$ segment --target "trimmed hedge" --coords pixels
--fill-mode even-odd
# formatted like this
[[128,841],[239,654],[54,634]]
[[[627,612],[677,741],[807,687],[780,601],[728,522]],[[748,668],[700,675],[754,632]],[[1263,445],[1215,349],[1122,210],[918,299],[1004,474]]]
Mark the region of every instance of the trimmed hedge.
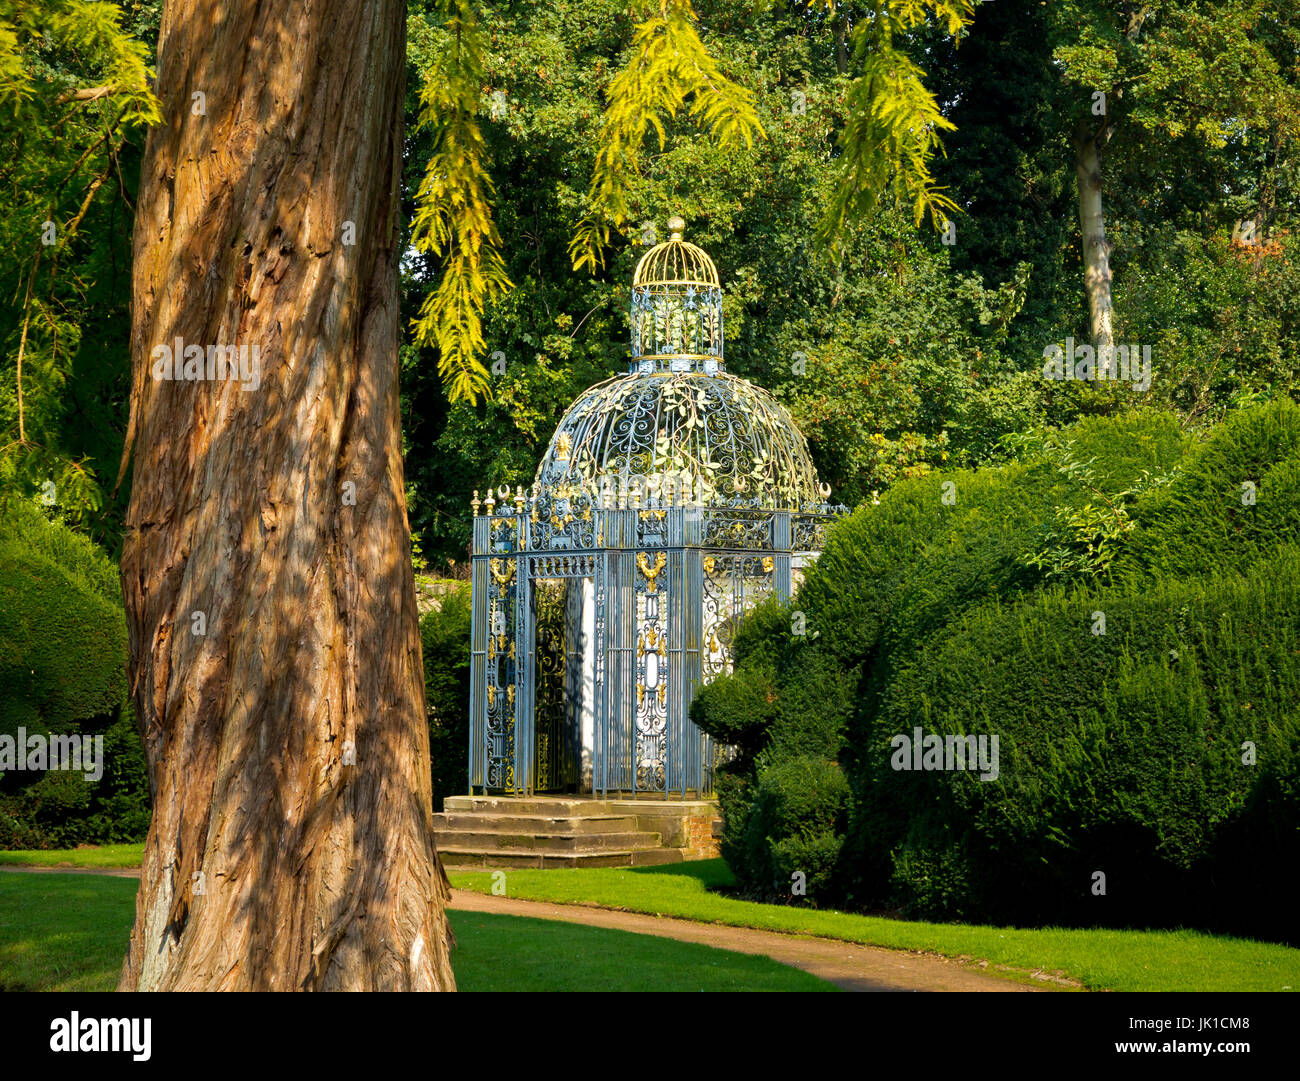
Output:
[[87,540],[63,525],[48,521],[30,504],[14,501],[6,510],[0,529],[0,730],[12,734],[19,723],[41,725],[45,731],[69,732],[80,720],[114,712],[126,701],[126,628],[112,563]]
[[[1300,407],[1287,399],[1233,414],[1214,430],[1206,443],[1188,456],[1171,485],[1151,492],[1133,510],[1134,532],[1116,567],[1116,575],[1134,583],[1161,577],[1187,577],[1245,565],[1272,554],[1279,546],[1300,541]],[[1248,482],[1255,486],[1252,494],[1242,487]]]
[[[1242,574],[1162,583],[1141,590],[1051,591],[1009,606],[994,602],[963,615],[900,670],[870,727],[854,783],[855,811],[849,835],[870,839],[876,857],[859,861],[845,891],[862,904],[897,904],[913,915],[975,917],[992,920],[1146,925],[1173,922],[1284,936],[1293,910],[1286,884],[1300,855],[1300,548],[1290,547]],[[970,773],[894,771],[889,739],[920,726],[926,733],[999,735],[1000,776],[986,783]],[[1271,837],[1267,849],[1244,850],[1239,839],[1262,832]],[[1096,871],[1106,873],[1106,897],[1091,893]],[[1093,634],[1095,611],[1106,613],[1105,635]],[[1242,763],[1247,742],[1254,746],[1255,765]]]
[[104,737],[104,774],[97,782],[88,782],[82,773],[12,771],[0,780],[0,847],[62,847],[83,843],[133,842],[144,838],[149,818],[148,783],[143,751],[127,700],[125,622],[116,567],[93,543],[60,522],[51,521],[32,503],[12,498],[0,520],[0,734],[79,735]]
[[[727,820],[723,855],[749,889],[771,889],[792,853],[816,873],[820,901],[860,907],[897,906],[917,915],[1002,921],[1169,925],[1185,923],[1282,938],[1295,936],[1285,915],[1285,872],[1300,854],[1300,596],[1300,408],[1285,401],[1237,413],[1200,443],[1182,433],[1173,417],[1150,412],[1090,420],[1028,441],[1024,460],[993,469],[953,472],[904,481],[836,526],[790,608],[803,612],[809,637],[795,638],[779,605],[763,608],[738,633],[737,671],[701,690],[691,716],[716,736],[743,727],[749,753],[719,787]],[[1114,564],[1050,587],[1034,558],[1059,507],[1113,506],[1119,522]],[[891,738],[920,726],[928,734],[999,735],[1000,777],[986,782],[967,772],[894,770]],[[825,818],[776,795],[807,760],[838,761],[847,782],[845,825],[825,840]],[[1256,506],[1243,505],[1241,479],[1256,484]],[[1245,742],[1255,745],[1256,765],[1242,764]],[[1106,895],[1092,892],[1097,871],[1106,874]],[[835,790],[822,777],[814,786],[815,799]],[[804,835],[803,813],[811,814],[816,844]],[[758,703],[754,687],[776,690]]]

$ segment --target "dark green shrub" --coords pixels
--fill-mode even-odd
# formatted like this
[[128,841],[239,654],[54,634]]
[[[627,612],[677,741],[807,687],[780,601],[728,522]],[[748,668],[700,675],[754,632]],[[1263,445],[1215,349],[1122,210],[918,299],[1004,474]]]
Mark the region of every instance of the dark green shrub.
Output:
[[120,710],[126,695],[126,622],[117,594],[106,593],[105,567],[110,561],[66,527],[45,521],[34,509],[14,500],[0,529],[0,730],[12,733],[19,723],[39,714],[41,724],[62,731],[87,718]]
[[845,722],[855,704],[858,675],[857,669],[846,669],[843,662],[815,644],[804,644],[799,640],[787,653],[786,667],[778,674],[779,694],[776,701],[777,713],[771,728],[769,745],[764,757],[770,761],[806,756],[835,759],[844,741]]
[[931,829],[918,823],[893,854],[889,881],[891,901],[899,905],[903,915],[910,917],[940,917],[963,919],[980,912],[979,876],[967,849],[958,843],[936,844]]
[[[1172,483],[1149,494],[1134,509],[1135,532],[1117,566],[1117,574],[1132,582],[1151,577],[1186,577],[1244,565],[1274,552],[1279,546],[1300,540],[1300,406],[1286,399],[1232,414],[1186,459]],[[1254,484],[1253,493],[1242,486]]]
[[149,822],[149,793],[143,750],[126,698],[126,631],[116,567],[94,544],[62,523],[50,520],[32,503],[10,498],[0,521],[0,734],[74,735],[103,738],[103,776],[89,782],[82,773],[66,771],[13,771],[0,779],[0,845],[27,847],[63,847],[86,843],[127,842],[143,839]]
[[431,610],[423,616],[420,623],[431,751],[434,809],[441,812],[445,796],[464,794],[468,789],[469,699],[471,628],[471,605],[469,585],[463,583],[443,597],[440,607]]
[[[722,792],[728,818],[723,854],[747,888],[767,891],[804,844],[826,855],[836,844],[799,835],[776,781],[786,763],[838,759],[849,782],[847,822],[826,890],[855,907],[897,906],[914,915],[1033,923],[1188,924],[1277,937],[1291,936],[1286,876],[1300,855],[1300,553],[1300,408],[1285,402],[1244,411],[1197,444],[1170,417],[1151,413],[1085,420],[1071,429],[1020,440],[1021,460],[998,468],[907,479],[836,526],[791,606],[804,613],[809,637],[796,642],[771,611],[760,613],[729,686],[706,691],[702,716],[721,733],[729,700],[752,678],[777,689],[775,708],[761,711],[766,738],[748,775]],[[971,772],[893,770],[891,738],[919,727],[931,735],[999,735],[1000,777],[982,782]],[[1114,561],[1049,581],[1040,545],[1070,507],[1086,517],[1089,502],[1116,514]],[[1242,504],[1242,479],[1256,482],[1256,506]],[[1092,892],[1098,870],[1108,877],[1105,898]],[[1241,762],[1248,741],[1259,758],[1253,767]]]
[[791,899],[795,873],[800,873],[808,901],[821,904],[832,900],[832,882],[847,820],[848,783],[837,764],[822,758],[803,756],[780,761],[760,770],[752,799],[742,823],[737,823],[739,843],[743,849],[743,872],[737,875],[743,887],[756,895]]
[[[900,670],[870,727],[868,751],[859,758],[853,830],[894,854],[884,877],[881,862],[857,868],[852,891],[865,903],[895,903],[916,914],[1008,921],[1041,920],[1144,924],[1194,923],[1251,933],[1282,934],[1286,870],[1300,858],[1300,806],[1295,779],[1300,737],[1300,549],[1291,546],[1243,574],[1162,583],[1140,590],[1119,587],[1092,595],[1052,590],[1009,606],[994,602],[965,614]],[[918,727],[933,733],[980,733],[1000,736],[998,780],[984,783],[969,773],[895,771],[891,765],[891,737]],[[1269,830],[1274,844],[1243,861],[1229,838]],[[1213,888],[1227,858],[1238,876],[1232,891]],[[1094,871],[1108,875],[1104,908],[1090,890]],[[1243,765],[1243,744],[1255,746],[1259,764]],[[1093,634],[1097,611],[1105,613],[1105,634]]]
[[774,597],[769,597],[749,611],[739,623],[732,643],[731,656],[733,664],[737,667],[752,665],[772,667],[779,663],[791,643],[791,608]]
[[736,748],[735,758],[727,766],[729,772],[739,773],[751,771],[756,755],[769,743],[772,728],[777,716],[777,694],[772,667],[747,667],[728,675],[721,675],[699,689],[690,706],[690,718],[702,730],[721,743]]
[[723,823],[719,846],[720,855],[734,871],[744,886],[751,882],[745,847],[745,831],[756,786],[751,771],[738,772],[722,769],[715,776],[715,793],[718,799]]

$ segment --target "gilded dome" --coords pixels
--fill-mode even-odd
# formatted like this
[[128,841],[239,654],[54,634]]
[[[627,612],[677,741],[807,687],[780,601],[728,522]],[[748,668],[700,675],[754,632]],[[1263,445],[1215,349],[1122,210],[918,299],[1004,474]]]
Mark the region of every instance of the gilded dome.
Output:
[[738,503],[793,511],[823,505],[830,490],[820,485],[804,438],[785,409],[769,392],[724,371],[721,291],[715,264],[700,248],[681,240],[681,219],[671,219],[672,238],[646,252],[634,274],[632,305],[632,354],[629,372],[591,387],[573,403],[558,426],[536,474],[538,490],[603,490],[645,504],[696,502],[712,505]]

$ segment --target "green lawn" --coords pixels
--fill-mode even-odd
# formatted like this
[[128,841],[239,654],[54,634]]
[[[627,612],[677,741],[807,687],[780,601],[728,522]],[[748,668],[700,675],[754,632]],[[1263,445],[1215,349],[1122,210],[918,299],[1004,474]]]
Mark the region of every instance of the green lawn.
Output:
[[[901,949],[929,951],[951,957],[970,957],[1028,972],[1039,970],[1073,977],[1089,988],[1123,991],[1275,991],[1300,989],[1300,950],[1274,944],[1216,936],[1194,931],[1130,931],[1095,929],[1024,929],[916,922],[738,900],[710,890],[726,889],[734,882],[723,860],[710,860],[657,867],[568,870],[505,870],[506,894],[511,897],[562,903],[584,903],[630,911],[824,937]],[[491,893],[492,872],[456,872],[449,875],[455,887]]]
[[[834,991],[832,984],[767,959],[649,936],[543,920],[453,911],[449,918],[458,943],[452,959],[460,991]],[[0,990],[105,991],[115,987],[133,918],[137,881],[115,877],[0,872]]]
[[0,851],[0,865],[49,866],[62,866],[104,868],[137,868],[142,864],[143,844],[122,844],[62,850],[42,850]]
[[[980,959],[1024,973],[1042,971],[1065,974],[1091,989],[1200,991],[1207,990],[1275,991],[1300,989],[1300,951],[1274,944],[1216,936],[1193,931],[1139,931],[1001,928],[975,925],[924,923],[740,901],[719,892],[734,884],[730,872],[720,859],[659,867],[570,870],[505,870],[507,895],[523,899],[590,904],[608,908],[831,938],[874,945]],[[0,863],[93,866],[139,866],[141,845],[68,851],[0,852]],[[456,887],[490,893],[492,872],[453,872],[450,877]],[[133,896],[134,882],[119,884]],[[455,925],[470,915],[457,914]]]

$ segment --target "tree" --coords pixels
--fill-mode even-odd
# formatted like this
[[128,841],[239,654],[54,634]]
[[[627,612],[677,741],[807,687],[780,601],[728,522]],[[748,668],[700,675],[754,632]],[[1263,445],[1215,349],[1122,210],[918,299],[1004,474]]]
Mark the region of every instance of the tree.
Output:
[[121,989],[452,989],[443,877],[433,844],[428,736],[402,468],[397,382],[399,198],[405,36],[403,3],[327,0],[310,6],[167,0],[160,29],[158,84],[163,122],[146,143],[135,232],[132,400],[127,452],[135,454],[122,564],[134,700],[149,763],[154,809]]
[[[821,12],[790,4],[754,17],[753,0],[713,0],[698,4],[716,64],[751,92],[765,136],[752,144],[720,142],[685,116],[665,121],[667,144],[661,151],[653,134],[626,194],[627,221],[637,230],[632,243],[613,246],[604,266],[589,274],[572,271],[572,224],[588,197],[611,76],[621,70],[634,19],[623,0],[557,0],[552,4],[505,3],[482,15],[481,34],[489,43],[482,66],[482,130],[493,186],[500,194],[495,212],[511,289],[483,314],[484,352],[493,359],[489,401],[448,403],[432,350],[407,349],[403,382],[412,523],[430,560],[463,559],[469,533],[471,492],[529,477],[565,408],[589,385],[626,370],[628,285],[637,260],[675,212],[687,219],[689,236],[716,260],[724,279],[728,369],[773,391],[790,408],[837,499],[853,502],[912,472],[983,449],[1036,414],[1032,382],[1023,377],[1008,391],[1002,385],[1010,363],[1001,339],[1022,294],[1013,257],[1003,290],[983,291],[977,265],[951,274],[948,247],[915,227],[911,197],[886,189],[877,208],[854,215],[837,260],[819,258],[816,233],[842,178],[833,149],[847,122],[849,79],[840,77]],[[413,14],[408,26],[415,83],[430,85],[450,38],[432,19]],[[417,310],[442,279],[442,262],[422,253],[403,262],[406,310]],[[417,130],[408,151],[408,192],[418,188],[433,132]]]
[[[445,23],[450,41],[426,80],[420,124],[434,132],[433,148],[416,201],[413,245],[444,262],[440,286],[428,295],[414,326],[418,343],[438,345],[439,367],[450,401],[475,401],[490,390],[489,371],[478,356],[483,346],[482,321],[486,308],[510,289],[494,218],[484,135],[477,117],[487,46],[479,5],[463,0],[430,0],[429,9]],[[873,209],[886,189],[908,200],[917,226],[928,215],[936,226],[955,204],[936,187],[928,165],[940,145],[938,131],[951,129],[902,42],[932,20],[955,38],[971,23],[973,0],[883,0],[860,18],[856,4],[841,5],[835,0],[792,0],[789,5],[749,0],[743,6],[748,19],[774,7],[827,16],[833,30],[837,71],[845,73],[850,47],[859,69],[846,91],[850,107],[837,139],[836,184],[820,224],[819,241],[837,256],[854,219]],[[727,76],[699,35],[700,17],[692,0],[645,0],[632,6],[637,19],[622,69],[609,80],[589,189],[568,245],[574,269],[600,270],[613,233],[632,234],[629,200],[644,168],[646,144],[652,131],[662,152],[682,114],[722,146],[750,146],[765,134],[752,91]],[[705,7],[705,14],[725,16],[726,0]],[[508,100],[496,96],[492,111],[508,112]],[[509,11],[517,5],[502,0],[486,7]]]
[[[1290,11],[1275,13],[1257,0],[1216,0],[1192,7],[1167,0],[1133,3],[1110,0],[1070,0],[1052,8],[1057,27],[1056,61],[1063,67],[1067,82],[1088,91],[1076,96],[1073,112],[1077,118],[1073,134],[1083,252],[1083,275],[1093,341],[1098,350],[1114,345],[1110,253],[1103,202],[1103,150],[1117,133],[1127,141],[1127,153],[1139,153],[1144,164],[1185,151],[1187,144],[1201,143],[1200,152],[1218,150],[1235,140],[1268,144],[1275,161],[1283,146],[1300,132],[1296,117],[1300,96],[1292,71],[1299,30]],[[1255,219],[1267,230],[1275,214],[1275,188],[1262,183]],[[1255,236],[1257,221],[1250,220],[1250,236]]]
[[[102,0],[0,0],[0,185],[7,194],[0,211],[0,293],[13,301],[0,309],[0,500],[37,489],[43,503],[78,521],[103,503],[95,464],[107,424],[92,432],[86,415],[101,419],[100,392],[123,372],[120,326],[126,315],[125,286],[130,227],[123,174],[130,174],[129,140],[158,119],[144,47],[122,24],[122,10]],[[109,452],[114,463],[122,447],[119,441]],[[67,438],[74,425],[82,439]]]

